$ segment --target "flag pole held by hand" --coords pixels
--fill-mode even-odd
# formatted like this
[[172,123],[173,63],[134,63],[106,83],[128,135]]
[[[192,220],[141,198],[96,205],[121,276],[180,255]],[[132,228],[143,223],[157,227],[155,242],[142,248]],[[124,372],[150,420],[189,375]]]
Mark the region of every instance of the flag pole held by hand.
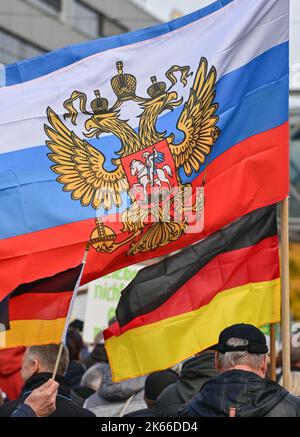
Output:
[[68,328],[70,320],[78,290],[79,289],[82,276],[86,262],[88,253],[90,247],[90,243],[87,243],[82,263],[82,268],[77,282],[75,286],[73,294],[66,319],[64,329],[62,336],[62,341],[61,341],[58,353],[53,371],[52,378],[54,381],[56,376],[63,349]]
[[65,343],[61,342],[60,345],[56,361],[52,376],[52,378],[54,381],[57,373],[58,367],[60,360],[64,344]]

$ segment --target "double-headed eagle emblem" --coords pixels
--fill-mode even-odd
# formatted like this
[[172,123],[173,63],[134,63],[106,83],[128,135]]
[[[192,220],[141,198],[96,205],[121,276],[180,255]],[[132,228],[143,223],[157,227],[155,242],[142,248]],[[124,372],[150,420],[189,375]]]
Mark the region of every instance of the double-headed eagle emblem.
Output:
[[[96,218],[96,227],[91,234],[90,243],[98,252],[112,252],[125,244],[129,244],[127,254],[131,255],[164,246],[182,236],[188,229],[188,221],[184,218],[180,221],[174,219],[174,212],[178,213],[180,209],[184,217],[188,210],[194,210],[200,205],[203,209],[203,199],[194,198],[190,206],[182,206],[181,200],[183,193],[190,185],[182,181],[182,172],[189,176],[200,171],[220,134],[220,130],[217,125],[219,119],[216,113],[218,105],[215,101],[216,70],[212,66],[208,72],[208,64],[206,58],[201,58],[187,99],[183,105],[183,100],[173,88],[177,81],[176,73],[180,73],[180,81],[185,88],[192,74],[188,66],[182,67],[175,65],[165,73],[171,84],[168,90],[165,82],[158,82],[155,76],[151,77],[151,84],[147,90],[148,97],[144,98],[136,95],[137,81],[135,75],[123,73],[123,62],[117,62],[117,74],[109,81],[116,96],[116,102],[110,107],[107,99],[101,97],[99,89],[95,91],[95,99],[90,103],[91,111],[87,110],[87,94],[76,90],[63,104],[65,110],[64,121],[49,106],[47,110],[48,123],[44,126],[48,138],[46,143],[51,152],[47,155],[55,164],[50,168],[58,175],[57,180],[63,187],[63,191],[70,192],[73,200],[79,201],[83,207],[91,206],[96,210],[104,210],[121,209],[124,196],[130,199],[130,205],[121,211],[122,233],[123,238],[117,235],[113,227],[105,224],[102,217]],[[116,137],[122,146],[108,165],[106,155],[92,145],[90,139],[99,139],[105,133]],[[174,133],[160,130],[157,125],[159,116],[182,106],[177,122],[176,129],[182,132],[182,141],[177,144]],[[134,129],[120,114],[121,105],[129,101],[135,101],[140,111],[138,118],[138,128]],[[66,126],[68,124],[77,125],[79,113],[89,117],[84,124],[83,139]],[[158,202],[148,202],[149,190],[160,198]],[[172,192],[175,186],[177,190],[167,196],[167,201],[162,201],[161,190]]]

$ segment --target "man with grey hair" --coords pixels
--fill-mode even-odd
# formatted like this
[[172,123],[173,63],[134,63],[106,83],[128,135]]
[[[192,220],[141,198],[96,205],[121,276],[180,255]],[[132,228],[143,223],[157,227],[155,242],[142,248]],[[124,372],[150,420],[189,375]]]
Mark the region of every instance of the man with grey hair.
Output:
[[220,333],[219,341],[215,348],[215,366],[220,375],[208,381],[199,392],[184,409],[181,415],[187,417],[232,417],[236,416],[245,417],[300,417],[300,399],[293,395],[276,383],[265,378],[268,362],[268,349],[265,336],[259,329],[252,325],[244,324],[236,324],[225,329]]
[[[17,400],[11,401],[6,403],[0,407],[0,417],[9,417],[17,410],[19,405],[26,403],[26,400],[34,390],[40,387],[52,378],[52,374],[54,369],[60,345],[54,344],[28,347],[24,355],[21,373],[25,383],[20,396]],[[56,400],[56,405],[54,410],[49,417],[86,417],[95,416],[92,412],[74,404],[70,396],[70,388],[64,376],[68,367],[69,357],[67,348],[64,346],[58,366],[56,380],[59,384]]]

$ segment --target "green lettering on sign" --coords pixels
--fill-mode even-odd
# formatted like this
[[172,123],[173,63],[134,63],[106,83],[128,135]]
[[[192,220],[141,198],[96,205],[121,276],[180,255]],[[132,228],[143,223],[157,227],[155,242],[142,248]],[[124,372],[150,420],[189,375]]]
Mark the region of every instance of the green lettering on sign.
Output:
[[96,285],[94,291],[94,299],[97,299],[109,302],[118,302],[120,298],[121,292],[125,287],[125,283],[121,282],[120,284],[114,284],[109,286],[106,284],[100,285]]

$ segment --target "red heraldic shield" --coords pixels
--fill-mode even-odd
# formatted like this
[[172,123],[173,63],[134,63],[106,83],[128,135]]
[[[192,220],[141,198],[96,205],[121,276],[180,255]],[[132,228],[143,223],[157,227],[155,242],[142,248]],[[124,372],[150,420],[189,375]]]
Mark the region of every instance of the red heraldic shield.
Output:
[[131,154],[121,159],[122,165],[131,188],[131,193],[141,207],[148,209],[169,199],[174,191],[178,184],[176,176],[176,169],[175,164],[166,140],[162,141],[133,154]]

